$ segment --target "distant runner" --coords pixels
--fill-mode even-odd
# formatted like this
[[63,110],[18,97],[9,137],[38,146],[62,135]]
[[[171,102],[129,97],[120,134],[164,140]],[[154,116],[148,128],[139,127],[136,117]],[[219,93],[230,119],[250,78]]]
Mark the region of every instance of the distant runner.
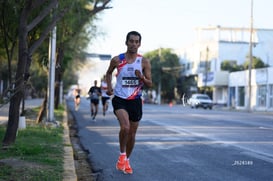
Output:
[[101,94],[101,90],[100,87],[97,86],[97,80],[94,81],[94,86],[90,87],[90,88],[88,92],[88,93],[90,97],[90,101],[91,115],[92,119],[95,121],[96,116],[98,112],[99,98]]

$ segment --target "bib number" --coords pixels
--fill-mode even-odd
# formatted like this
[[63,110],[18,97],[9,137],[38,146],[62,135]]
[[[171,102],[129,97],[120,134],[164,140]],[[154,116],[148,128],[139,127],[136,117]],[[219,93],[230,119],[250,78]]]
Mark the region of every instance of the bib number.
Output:
[[122,80],[122,87],[137,87],[139,84],[139,79],[136,77],[123,77]]

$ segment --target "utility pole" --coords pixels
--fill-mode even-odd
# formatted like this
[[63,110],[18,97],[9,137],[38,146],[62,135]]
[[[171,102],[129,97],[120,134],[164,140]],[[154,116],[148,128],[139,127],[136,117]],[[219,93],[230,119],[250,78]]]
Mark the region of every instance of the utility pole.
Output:
[[205,88],[204,92],[206,95],[207,91],[207,87],[208,75],[208,59],[209,49],[210,48],[206,47],[206,55],[205,70]]
[[162,71],[160,69],[159,79],[158,92],[158,103],[160,106],[161,102],[161,75]]
[[56,25],[52,30],[49,45],[49,57],[50,65],[49,69],[48,86],[48,95],[47,112],[47,121],[50,122],[54,122],[54,96],[55,72],[55,68],[56,62],[55,58],[56,52]]
[[[49,62],[50,60],[49,66],[48,89],[48,93],[47,98],[48,96],[47,107],[47,121],[49,122],[53,122],[55,121],[54,116],[54,98],[55,80],[55,76],[56,58],[56,31],[57,27],[55,25],[51,32],[51,36],[49,42]],[[57,6],[56,7],[57,9]]]
[[60,83],[60,87],[59,96],[59,103],[62,104],[63,102],[63,82],[61,79]]
[[251,96],[252,92],[251,85],[252,73],[251,75],[252,65],[252,61],[253,57],[252,55],[252,51],[253,45],[252,47],[253,35],[253,0],[251,0],[251,7],[250,24],[250,35],[249,52],[249,65],[248,69],[249,73],[248,90],[249,88],[248,95],[248,111],[251,112]]
[[[160,106],[161,102],[161,80],[162,68],[160,67],[159,79],[158,92],[158,103]],[[159,64],[161,61],[161,48],[159,48]]]

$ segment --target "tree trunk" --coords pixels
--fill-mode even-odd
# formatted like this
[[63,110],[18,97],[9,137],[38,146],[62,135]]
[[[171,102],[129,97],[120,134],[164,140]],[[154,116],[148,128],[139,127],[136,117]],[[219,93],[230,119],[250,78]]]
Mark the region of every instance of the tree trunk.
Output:
[[55,79],[54,93],[54,109],[58,109],[59,105],[59,98],[60,86],[59,81],[58,83]]
[[24,116],[25,114],[25,86],[24,84],[23,90],[22,103],[21,108],[21,112],[20,116]]
[[47,106],[46,108],[47,104],[47,94],[45,94],[45,97],[42,105],[38,114],[36,121],[37,124],[42,122],[43,117],[45,116],[46,110]]
[[62,80],[62,64],[64,55],[63,50],[62,44],[61,44],[57,51],[56,67],[55,70],[55,102],[54,106],[55,104],[55,109],[58,109],[59,105],[60,96],[63,96],[61,95],[60,94],[60,86],[61,86],[60,84]]
[[14,143],[16,139],[16,135],[18,127],[19,119],[19,110],[22,94],[16,93],[11,99],[10,105],[9,108],[9,116],[7,128],[5,136],[3,142],[3,147],[6,147]]
[[22,12],[19,23],[19,37],[18,58],[17,69],[16,73],[14,90],[11,98],[9,110],[9,115],[7,128],[3,141],[3,146],[6,147],[14,143],[16,139],[17,130],[18,128],[19,118],[20,106],[21,100],[24,95],[24,83],[28,76],[25,72],[28,72],[29,68],[28,66],[27,68],[27,62],[29,57],[28,50],[27,37],[28,33],[27,28],[27,16],[29,9],[25,8]]

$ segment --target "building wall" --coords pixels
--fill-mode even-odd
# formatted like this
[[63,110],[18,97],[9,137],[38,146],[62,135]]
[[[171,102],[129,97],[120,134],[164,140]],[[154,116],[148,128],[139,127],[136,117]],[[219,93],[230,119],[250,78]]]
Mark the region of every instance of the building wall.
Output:
[[[202,79],[208,74],[214,74],[221,71],[221,63],[226,60],[231,60],[236,61],[237,65],[242,65],[248,58],[250,50],[250,32],[248,28],[234,28],[217,26],[213,27],[197,28],[197,35],[196,42],[185,48],[181,55],[180,63],[184,66],[183,75],[185,76],[194,75],[198,75],[198,87],[208,86],[209,85],[213,87],[213,102],[222,102],[226,101],[227,105],[239,109],[246,109],[250,100],[252,109],[259,109],[270,110],[273,103],[271,89],[273,76],[271,68],[264,70],[252,70],[251,96],[248,96],[249,89],[248,86],[248,78],[249,76],[248,71],[236,72],[230,74],[228,83],[225,84],[225,79],[222,80],[222,84],[218,82],[207,82],[206,84],[202,83]],[[253,29],[252,50],[252,55],[261,59],[266,64],[273,68],[273,29]],[[263,101],[263,97],[261,95],[264,90],[266,90],[266,101]],[[204,66],[204,62],[207,62],[208,67]],[[260,106],[265,102],[267,106]]]
[[[273,111],[273,105],[272,100],[273,102],[273,67],[268,67],[270,68],[253,69],[251,75],[251,96],[249,96],[249,74],[248,70],[230,73],[229,78],[229,99],[228,106],[233,107],[237,109],[248,109],[249,99],[251,102],[251,106],[250,106],[252,110],[265,111]],[[234,95],[232,90],[235,90]]]
[[[216,26],[218,27],[202,28],[197,28],[198,32],[203,32],[198,34],[197,41],[182,50],[180,62],[185,65],[190,64],[191,65],[189,69],[185,69],[185,74],[197,74],[201,71],[198,66],[201,61],[208,61],[210,65],[209,69],[213,71],[220,71],[220,67],[223,60],[236,60],[238,64],[242,64],[246,61],[249,54],[250,49],[249,44],[249,30],[245,28],[228,28],[222,27]],[[264,63],[270,65],[268,66],[273,66],[273,29],[254,29],[253,42],[253,47],[252,52],[255,57],[261,58]],[[206,33],[212,36],[206,36]]]

